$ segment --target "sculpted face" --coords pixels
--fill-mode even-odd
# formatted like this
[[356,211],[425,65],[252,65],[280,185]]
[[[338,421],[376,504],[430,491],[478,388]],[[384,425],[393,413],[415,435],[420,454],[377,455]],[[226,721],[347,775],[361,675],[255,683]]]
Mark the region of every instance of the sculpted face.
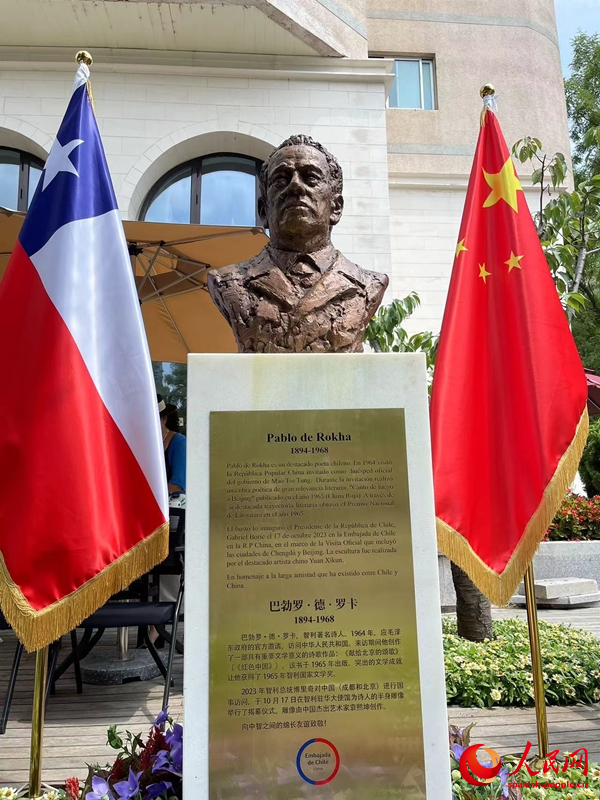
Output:
[[340,220],[343,206],[342,196],[334,192],[327,162],[325,155],[313,147],[302,145],[294,145],[276,152],[270,161],[267,179],[266,198],[259,199],[259,212],[267,224],[273,245],[279,249],[311,252],[326,246],[330,241],[330,228]]

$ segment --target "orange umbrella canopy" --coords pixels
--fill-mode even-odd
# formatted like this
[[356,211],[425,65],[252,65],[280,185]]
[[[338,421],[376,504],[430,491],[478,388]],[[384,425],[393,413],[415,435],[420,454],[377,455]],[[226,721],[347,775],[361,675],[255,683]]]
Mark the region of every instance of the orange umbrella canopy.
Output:
[[[207,290],[206,281],[209,270],[246,260],[256,255],[269,240],[262,228],[250,228],[124,221],[124,228],[133,268],[152,360],[185,363],[188,352],[237,352],[230,328],[212,302]],[[0,209],[0,279],[4,272],[24,218],[24,214]]]

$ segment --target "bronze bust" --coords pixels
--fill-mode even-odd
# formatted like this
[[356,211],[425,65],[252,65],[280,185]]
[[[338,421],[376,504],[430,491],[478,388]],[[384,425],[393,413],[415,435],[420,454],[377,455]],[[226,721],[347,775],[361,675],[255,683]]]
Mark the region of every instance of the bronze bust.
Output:
[[258,208],[263,223],[269,230],[270,242],[254,259],[210,272],[208,278],[208,287],[211,297],[232,328],[240,352],[361,352],[365,328],[380,304],[388,284],[387,275],[364,270],[344,257],[331,243],[331,228],[340,221],[343,208],[343,175],[339,163],[321,144],[304,135],[295,135],[284,141],[271,155],[261,168]]

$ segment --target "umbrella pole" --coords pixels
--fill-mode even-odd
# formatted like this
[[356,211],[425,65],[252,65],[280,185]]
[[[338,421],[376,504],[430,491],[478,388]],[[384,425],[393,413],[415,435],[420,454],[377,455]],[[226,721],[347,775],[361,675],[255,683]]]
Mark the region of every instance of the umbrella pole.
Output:
[[533,565],[530,563],[525,574],[524,580],[527,610],[527,615],[530,643],[534,689],[536,718],[538,742],[538,751],[540,758],[544,758],[549,752],[549,747],[542,660],[535,592]]
[[48,646],[36,651],[35,681],[34,688],[30,761],[29,798],[41,798],[42,759],[43,739],[45,705],[45,693],[48,662]]

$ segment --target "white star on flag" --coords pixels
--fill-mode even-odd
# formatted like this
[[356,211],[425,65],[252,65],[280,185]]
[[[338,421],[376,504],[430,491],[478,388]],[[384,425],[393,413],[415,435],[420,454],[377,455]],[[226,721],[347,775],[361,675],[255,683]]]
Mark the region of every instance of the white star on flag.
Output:
[[67,172],[79,177],[79,174],[69,157],[70,153],[77,147],[84,143],[84,140],[78,139],[74,139],[62,146],[57,138],[56,139],[46,162],[43,174],[43,183],[42,192],[46,189],[57,175],[61,172]]

